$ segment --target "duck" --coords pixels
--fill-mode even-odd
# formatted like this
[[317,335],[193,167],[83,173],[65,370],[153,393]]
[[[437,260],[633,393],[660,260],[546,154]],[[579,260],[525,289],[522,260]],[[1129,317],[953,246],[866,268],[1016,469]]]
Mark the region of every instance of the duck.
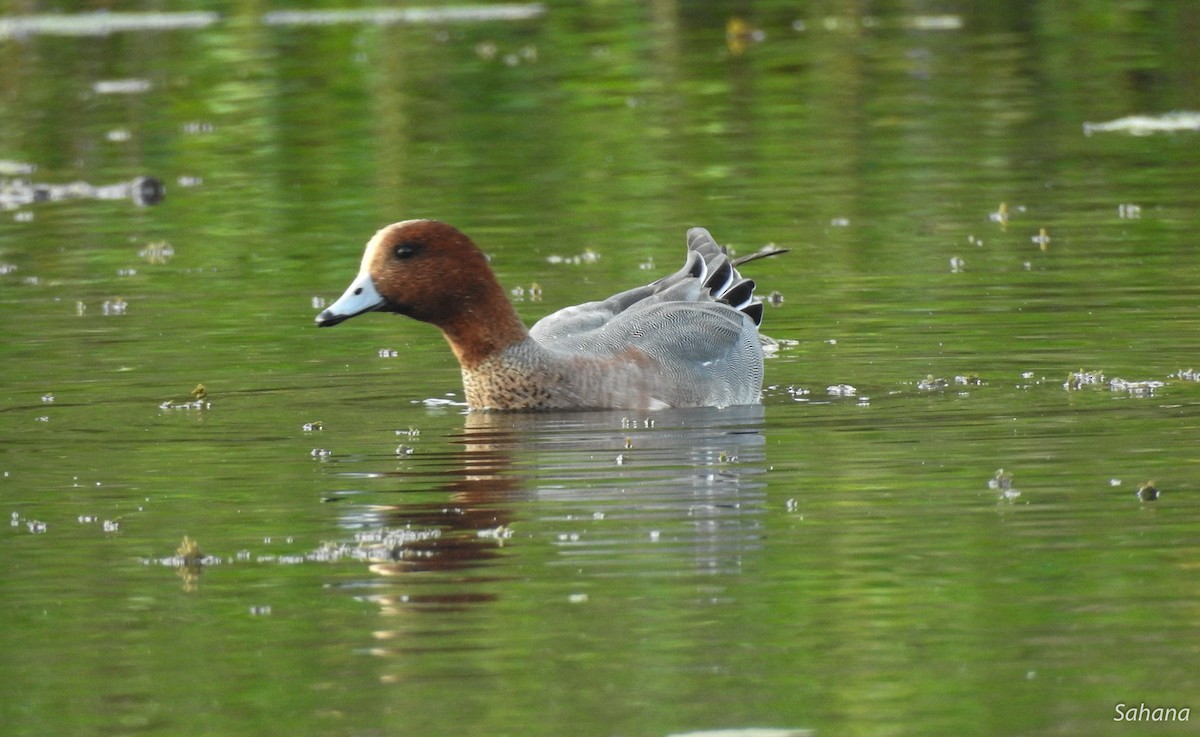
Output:
[[378,230],[366,245],[358,273],[341,297],[314,318],[318,327],[331,327],[368,312],[400,314],[439,327],[461,368],[466,405],[472,411],[524,411],[602,409],[650,410],[690,407],[722,407],[759,403],[763,378],[762,301],[754,294],[755,282],[740,275],[738,267],[750,260],[787,251],[771,247],[736,260],[702,227],[688,229],[685,264],[675,273],[603,299],[560,309],[527,329],[496,278],[483,251],[464,233],[441,220],[419,219],[393,223]]

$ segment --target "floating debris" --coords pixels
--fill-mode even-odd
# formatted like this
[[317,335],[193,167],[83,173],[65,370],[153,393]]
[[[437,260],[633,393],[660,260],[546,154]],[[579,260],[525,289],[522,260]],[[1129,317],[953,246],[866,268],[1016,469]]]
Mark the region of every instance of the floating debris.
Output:
[[192,401],[177,402],[173,400],[166,400],[159,405],[159,408],[165,410],[205,410],[211,408],[211,404],[207,399],[207,392],[206,387],[202,384],[198,384],[189,393],[192,397]]
[[198,567],[203,564],[205,557],[201,551],[198,542],[185,535],[176,551],[176,556],[179,560],[179,564],[185,566],[193,566]]
[[1169,133],[1193,131],[1200,131],[1200,112],[1173,112],[1157,116],[1135,115],[1099,123],[1084,122],[1083,131],[1087,137],[1097,132],[1111,132],[1124,133],[1135,136],[1147,136],[1159,133]]
[[10,160],[0,159],[0,176],[23,176],[33,174],[36,170],[36,165]]
[[328,25],[353,23],[382,25],[397,24],[440,24],[454,22],[515,21],[537,18],[545,12],[545,7],[538,3],[520,4],[478,5],[435,8],[383,8],[351,10],[305,11],[277,11],[265,13],[261,21],[266,25]]
[[[407,549],[415,543],[438,539],[441,535],[438,529],[416,529],[406,528],[382,528],[378,530],[360,532],[355,534],[355,546],[324,546],[321,560],[328,562],[331,554],[335,560],[345,558],[370,562],[383,562],[394,561],[411,556],[415,552]],[[315,559],[310,553],[309,559]]]
[[0,209],[14,209],[36,203],[53,202],[74,199],[117,200],[128,199],[140,207],[158,204],[165,199],[166,186],[157,178],[150,176],[139,176],[129,181],[106,185],[93,185],[81,181],[64,184],[50,184],[31,182],[21,179],[0,179]]
[[595,263],[600,260],[600,254],[590,248],[586,248],[581,254],[570,256],[551,255],[546,258],[547,262],[553,264],[570,264],[574,265]]
[[542,288],[536,283],[532,283],[528,289],[519,285],[512,288],[509,293],[514,301],[523,301],[528,294],[530,301],[540,301],[543,295]]
[[1190,368],[1188,369],[1179,371],[1171,375],[1171,378],[1176,378],[1187,381],[1194,381],[1192,382],[1200,381],[1200,373]]
[[1084,386],[1093,385],[1099,385],[1104,383],[1104,374],[1100,371],[1087,371],[1080,369],[1069,374],[1067,380],[1064,384],[1064,388],[1068,390],[1078,390]]
[[165,241],[159,241],[148,244],[138,251],[138,256],[152,264],[166,264],[175,254],[173,246],[169,243]]
[[386,359],[397,358],[399,354],[397,350],[388,348],[378,349],[378,357]]
[[215,127],[212,123],[203,121],[190,121],[182,125],[181,130],[184,134],[192,135],[203,134],[208,134],[215,131]]
[[183,581],[184,589],[189,592],[195,590],[201,573],[204,566],[216,564],[220,561],[202,553],[197,542],[185,535],[174,557],[164,559],[160,562],[176,569],[177,576]]
[[106,316],[117,316],[126,314],[128,304],[123,298],[118,297],[111,300],[105,300],[102,304],[102,314]]
[[978,386],[984,383],[982,379],[979,375],[972,373],[962,375],[956,375],[954,378],[954,382],[959,385]]
[[454,399],[452,393],[447,393],[446,398],[434,397],[420,400],[420,403],[427,407],[435,408],[450,407],[467,407],[465,402]]
[[795,386],[788,386],[785,390],[792,399],[796,401],[806,401],[811,392],[808,388]]
[[849,227],[851,223],[850,218],[840,217],[836,217],[831,219],[830,224],[833,227]]
[[854,386],[847,384],[839,384],[835,385],[829,386],[825,389],[828,395],[835,396],[851,397],[857,395],[857,390]]
[[1004,227],[1008,221],[1008,207],[1006,202],[1001,202],[998,207],[997,211],[993,212],[989,214],[989,220],[998,223]]
[[93,91],[98,94],[139,94],[144,93],[150,90],[152,86],[150,80],[140,79],[121,79],[117,80],[104,80],[98,81],[93,84]]
[[205,28],[218,22],[220,16],[214,12],[120,12],[99,11],[90,13],[11,16],[0,19],[0,39],[19,38],[35,35],[82,36],[105,36],[116,32],[137,31],[151,31]]
[[1158,389],[1166,384],[1161,381],[1151,380],[1135,382],[1129,381],[1119,378],[1114,378],[1108,382],[1109,390],[1127,392],[1135,396],[1151,396]]
[[751,24],[742,18],[734,16],[726,22],[726,45],[732,55],[737,56],[741,55],[749,46],[760,43],[766,39],[765,32]]
[[1118,205],[1118,217],[1121,219],[1138,219],[1141,215],[1141,207],[1135,204],[1128,203]]
[[962,273],[965,269],[965,260],[957,256],[953,256],[949,261],[951,273]]
[[504,525],[493,528],[488,528],[477,530],[476,537],[484,539],[493,539],[501,542],[512,537],[513,533],[512,529]]
[[782,350],[786,348],[791,348],[799,345],[799,341],[788,339],[777,339],[761,334],[759,336],[764,358],[773,358]]
[[744,727],[742,728],[732,728],[696,731],[684,733],[673,733],[665,737],[811,737],[815,734],[813,730],[804,728],[778,728]]
[[1160,497],[1160,492],[1154,480],[1150,480],[1139,484],[1136,494],[1139,501],[1155,501]]
[[642,420],[635,418],[623,417],[621,420],[621,428],[626,429],[635,429],[640,427],[645,428],[652,428],[656,426],[656,421],[651,418],[646,418]]
[[[353,542],[333,543],[327,541],[311,552],[285,555],[253,555],[250,551],[242,550],[227,558],[202,553],[197,543],[186,536],[173,557],[144,560],[143,563],[177,568],[190,572],[192,582],[201,568],[224,563],[268,563],[291,565],[308,562],[321,563],[335,563],[343,561],[362,562],[388,562],[418,555],[426,555],[427,551],[407,550],[407,546],[441,537],[438,530],[415,530],[411,528],[394,529],[383,528],[355,533]],[[271,538],[264,538],[264,544],[271,544]],[[291,544],[294,538],[288,537],[286,541]]]
[[923,31],[946,31],[959,30],[964,27],[964,20],[960,15],[945,14],[943,15],[925,15],[905,16],[899,17],[899,25],[906,28]]
[[1001,491],[1000,497],[1010,501],[1019,497],[1021,492],[1012,487],[1013,475],[1014,474],[999,468],[988,482],[989,489]]
[[486,61],[491,61],[497,56],[499,49],[498,45],[494,41],[486,40],[477,44],[474,48],[476,55]]
[[918,390],[927,391],[944,389],[949,385],[949,381],[944,378],[934,377],[933,375],[929,375],[917,383]]
[[1101,371],[1086,371],[1082,370],[1071,372],[1063,386],[1069,391],[1078,390],[1086,386],[1106,386],[1110,391],[1125,392],[1135,396],[1152,396],[1157,389],[1165,386],[1165,382],[1156,380],[1136,381],[1129,381],[1118,377],[1108,380]]
[[320,420],[306,423],[301,427],[304,432],[312,432],[319,431],[323,430],[323,424]]
[[1031,237],[1031,241],[1038,245],[1041,251],[1046,252],[1050,242],[1050,238],[1045,227],[1039,229],[1039,233],[1036,235]]

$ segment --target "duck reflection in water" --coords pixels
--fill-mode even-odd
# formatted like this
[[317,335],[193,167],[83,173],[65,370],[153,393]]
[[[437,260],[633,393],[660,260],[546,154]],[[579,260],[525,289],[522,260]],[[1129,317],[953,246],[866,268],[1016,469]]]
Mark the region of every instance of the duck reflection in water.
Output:
[[722,409],[702,408],[633,413],[590,412],[542,414],[474,413],[466,415],[463,431],[446,438],[463,449],[453,453],[414,453],[412,468],[384,474],[399,481],[395,502],[359,508],[347,522],[358,528],[409,531],[371,557],[371,572],[393,578],[405,591],[380,591],[372,597],[385,611],[412,610],[440,611],[496,600],[500,588],[489,585],[504,578],[488,572],[498,559],[550,541],[557,549],[556,563],[578,565],[586,571],[615,570],[628,566],[644,572],[737,574],[745,554],[761,548],[765,461],[762,406],[750,405]]

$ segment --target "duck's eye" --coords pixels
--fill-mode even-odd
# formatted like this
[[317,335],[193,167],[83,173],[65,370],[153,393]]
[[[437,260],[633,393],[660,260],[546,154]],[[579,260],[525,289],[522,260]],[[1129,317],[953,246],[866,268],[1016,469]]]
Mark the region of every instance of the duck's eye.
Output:
[[398,260],[404,260],[412,257],[418,253],[421,249],[421,244],[414,241],[404,241],[395,246],[393,253],[394,258]]

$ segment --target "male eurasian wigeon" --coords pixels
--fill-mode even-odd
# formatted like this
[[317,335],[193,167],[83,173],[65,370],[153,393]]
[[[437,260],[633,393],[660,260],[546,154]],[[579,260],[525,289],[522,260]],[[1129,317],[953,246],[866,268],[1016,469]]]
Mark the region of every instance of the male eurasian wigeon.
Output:
[[758,329],[764,306],[753,294],[754,282],[741,276],[735,267],[748,260],[782,251],[764,251],[733,261],[703,227],[688,230],[686,265],[675,274],[602,300],[565,308],[526,328],[505,295],[481,250],[465,235],[450,225],[435,220],[410,220],[383,227],[368,241],[358,275],[342,296],[316,317],[317,326],[328,327],[368,311],[399,313],[439,327],[461,365],[466,401],[471,410],[634,409],[752,404],[759,402],[763,372],[763,356]]

